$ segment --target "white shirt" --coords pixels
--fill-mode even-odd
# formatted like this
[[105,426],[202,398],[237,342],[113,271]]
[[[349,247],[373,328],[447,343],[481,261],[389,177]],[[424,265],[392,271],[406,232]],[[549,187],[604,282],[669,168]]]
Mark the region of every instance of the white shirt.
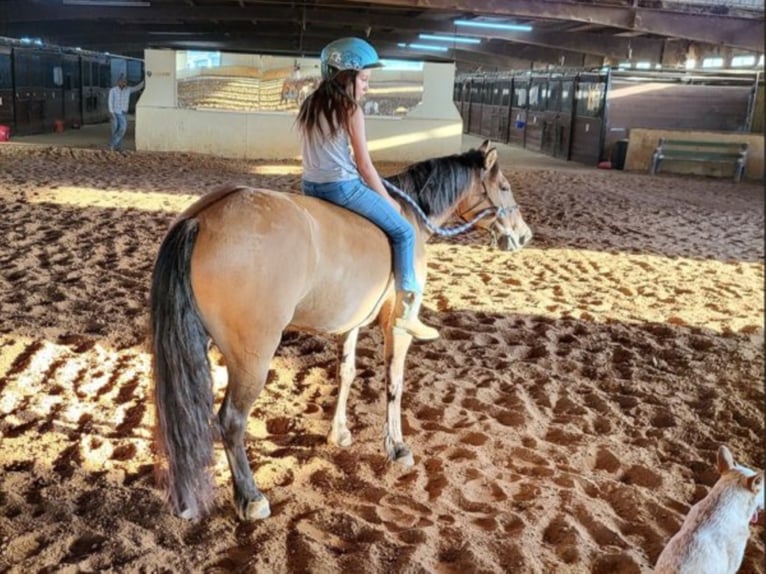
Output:
[[134,92],[141,90],[145,84],[143,80],[135,86],[122,88],[118,86],[115,86],[110,89],[108,97],[108,109],[111,114],[123,114],[127,113],[129,109],[130,95]]
[[[324,183],[356,179],[360,177],[357,167],[352,157],[349,136],[341,126],[333,139],[326,138],[317,130],[314,139],[307,138],[306,134],[302,134],[301,147],[303,174],[303,179],[313,183]],[[327,122],[324,116],[320,114],[319,123],[328,132]]]

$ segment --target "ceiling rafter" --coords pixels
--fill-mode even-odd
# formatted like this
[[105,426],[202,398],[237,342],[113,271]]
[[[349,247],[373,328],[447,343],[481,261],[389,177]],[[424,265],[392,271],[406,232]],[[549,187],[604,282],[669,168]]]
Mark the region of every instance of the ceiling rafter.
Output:
[[[646,33],[677,37],[757,51],[763,51],[764,41],[764,22],[762,12],[759,17],[715,13],[704,13],[663,9],[645,8],[631,5],[580,4],[569,1],[539,0],[379,0],[375,3],[391,6],[404,6],[446,10],[462,10],[479,14],[517,18],[537,18],[573,21],[638,31]],[[347,0],[361,4],[362,0]]]
[[[490,0],[296,0],[288,2],[271,0],[150,0],[142,7],[64,5],[62,0],[4,0],[0,2],[0,36],[39,37],[52,44],[80,46],[87,49],[139,55],[148,47],[183,49],[209,49],[297,55],[317,54],[325,42],[344,34],[370,38],[383,57],[454,61],[459,67],[483,65],[481,60],[518,62],[525,59],[546,63],[597,59],[661,62],[672,44],[674,54],[683,54],[692,41],[710,52],[728,46],[763,52],[763,14],[715,14],[644,7],[646,0]],[[397,43],[417,43],[419,33],[450,35],[460,33],[482,38],[481,44],[467,49],[453,43],[447,53],[422,52],[401,48]],[[488,31],[455,26],[454,20],[491,17],[513,19],[533,26],[530,32]]]

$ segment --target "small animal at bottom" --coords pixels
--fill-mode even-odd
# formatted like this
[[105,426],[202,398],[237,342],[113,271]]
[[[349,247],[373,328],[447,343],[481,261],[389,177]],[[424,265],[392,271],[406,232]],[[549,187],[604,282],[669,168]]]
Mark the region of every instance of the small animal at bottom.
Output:
[[655,574],[735,574],[741,565],[750,532],[750,525],[758,522],[759,514],[764,508],[764,473],[736,464],[729,449],[722,444],[717,452],[717,466],[721,476],[707,496],[692,507],[678,532],[670,540],[658,558],[655,568]]

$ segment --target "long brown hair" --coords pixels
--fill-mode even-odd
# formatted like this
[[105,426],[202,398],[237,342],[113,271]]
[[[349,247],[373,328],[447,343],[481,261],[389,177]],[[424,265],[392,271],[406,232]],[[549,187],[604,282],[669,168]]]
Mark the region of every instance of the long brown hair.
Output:
[[[328,79],[323,80],[311,95],[302,103],[297,118],[298,125],[305,137],[312,139],[317,135],[321,135],[330,140],[342,129],[348,133],[350,117],[357,107],[356,96],[356,70],[343,70]],[[320,121],[321,116],[325,118],[329,133],[324,133],[323,127]]]

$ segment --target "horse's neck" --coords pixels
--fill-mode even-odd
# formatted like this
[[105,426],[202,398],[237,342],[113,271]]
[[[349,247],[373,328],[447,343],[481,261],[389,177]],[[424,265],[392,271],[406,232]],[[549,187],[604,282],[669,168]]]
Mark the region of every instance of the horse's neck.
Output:
[[[462,199],[469,190],[470,186],[464,189],[456,197],[450,198],[446,198],[453,200],[452,206],[439,215],[429,215],[429,221],[433,227],[441,227],[452,218],[461,203]],[[402,198],[396,198],[403,207],[405,215],[413,225],[426,235],[426,241],[433,233],[423,221],[415,208]],[[405,183],[408,176],[406,172],[394,177],[393,183],[401,187]],[[423,185],[428,185],[435,173],[431,172]]]
[[[403,208],[403,216],[408,220],[415,230],[416,237],[416,241],[424,243],[428,241],[434,234],[413,207],[402,202]],[[429,217],[429,222],[435,227],[440,227],[450,219],[451,212],[435,217]]]
[[[418,234],[422,236],[423,241],[427,241],[434,234],[429,228],[415,209],[404,200],[400,200],[400,204],[403,208],[403,214],[415,229]],[[431,215],[428,219],[431,225],[438,228],[443,226],[453,216],[456,206],[439,215]]]

